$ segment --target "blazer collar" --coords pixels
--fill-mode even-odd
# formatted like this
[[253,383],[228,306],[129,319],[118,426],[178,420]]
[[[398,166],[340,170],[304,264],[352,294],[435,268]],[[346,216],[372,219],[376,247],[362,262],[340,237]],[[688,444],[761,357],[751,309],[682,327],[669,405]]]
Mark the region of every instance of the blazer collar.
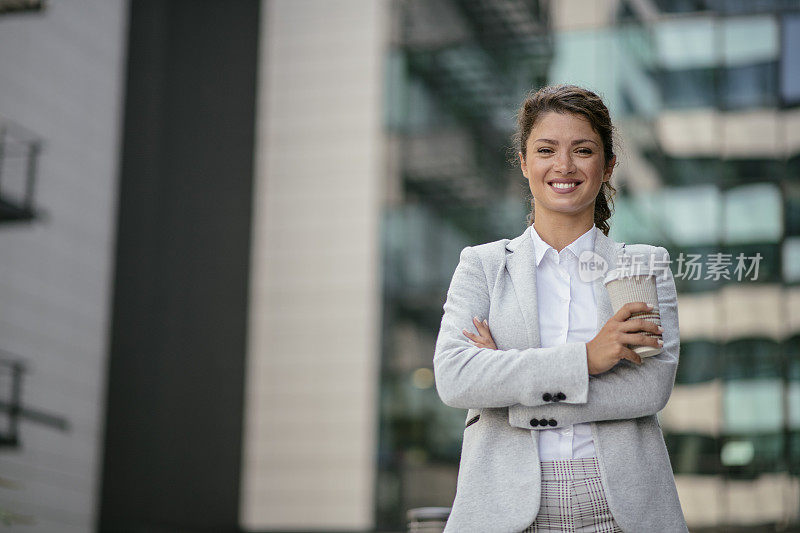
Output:
[[[529,342],[531,347],[540,347],[541,343],[538,319],[538,313],[536,279],[536,259],[533,240],[531,234],[532,226],[528,226],[523,233],[506,244],[506,248],[509,252],[506,259],[506,265],[521,307],[523,317],[526,324]],[[594,251],[605,263],[604,273],[616,266],[617,256],[622,246],[608,237],[596,228],[594,242]],[[597,326],[599,330],[614,313],[607,292],[603,283],[603,275],[592,281],[597,309]]]

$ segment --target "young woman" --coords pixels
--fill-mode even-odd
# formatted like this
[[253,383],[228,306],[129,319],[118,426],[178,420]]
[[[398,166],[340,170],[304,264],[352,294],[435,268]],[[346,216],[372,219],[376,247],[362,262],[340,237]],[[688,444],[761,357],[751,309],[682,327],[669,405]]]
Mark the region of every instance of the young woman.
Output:
[[[607,200],[615,160],[609,111],[596,94],[572,85],[546,87],[528,96],[519,110],[517,140],[522,173],[529,182],[533,198],[528,228],[519,236],[463,249],[449,289],[434,357],[437,392],[446,405],[468,409],[455,499],[445,531],[449,533],[590,532],[687,532],[663,436],[656,417],[671,394],[678,362],[679,338],[676,289],[669,268],[662,268],[656,280],[662,328],[631,316],[649,309],[643,302],[629,303],[614,315],[601,275],[586,266],[613,268],[619,264],[623,245],[608,238],[610,211]],[[669,265],[666,249],[642,244],[623,247],[626,257],[652,264]],[[626,345],[662,346],[661,354],[642,360]],[[663,344],[642,332],[661,334]]]

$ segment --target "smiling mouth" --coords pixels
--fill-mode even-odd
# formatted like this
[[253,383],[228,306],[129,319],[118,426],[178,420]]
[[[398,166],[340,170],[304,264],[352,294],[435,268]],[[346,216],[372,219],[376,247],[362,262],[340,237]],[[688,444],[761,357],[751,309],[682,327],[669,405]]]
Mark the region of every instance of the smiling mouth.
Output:
[[581,182],[551,182],[548,184],[556,190],[565,192],[573,190],[578,186],[579,186]]

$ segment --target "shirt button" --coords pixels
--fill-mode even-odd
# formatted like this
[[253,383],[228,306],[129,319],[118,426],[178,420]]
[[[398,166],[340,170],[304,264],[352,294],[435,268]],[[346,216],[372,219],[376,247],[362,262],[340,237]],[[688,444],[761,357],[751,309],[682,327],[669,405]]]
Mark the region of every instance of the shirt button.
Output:
[[[551,419],[548,421],[542,419],[542,422],[546,422],[550,424],[549,425],[554,427],[555,426],[557,425],[557,421],[555,419]],[[542,425],[544,425],[543,423]]]
[[534,427],[537,427],[539,424],[539,420],[534,418],[530,420],[530,425]]

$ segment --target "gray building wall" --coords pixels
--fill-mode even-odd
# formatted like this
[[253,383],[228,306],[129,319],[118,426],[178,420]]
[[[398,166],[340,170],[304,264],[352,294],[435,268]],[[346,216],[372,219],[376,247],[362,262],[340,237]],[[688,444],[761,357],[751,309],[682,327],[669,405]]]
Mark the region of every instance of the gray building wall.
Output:
[[269,0],[263,4],[261,26],[250,292],[240,517],[242,527],[251,531],[320,530],[364,530],[372,528],[380,348],[380,214],[385,176],[383,153],[385,138],[382,126],[383,56],[388,37],[388,1]]
[[0,477],[20,482],[20,489],[0,488],[0,508],[32,516],[36,523],[7,529],[28,532],[82,532],[92,530],[95,523],[105,391],[104,387],[116,217],[116,199],[127,10],[126,0],[83,1],[64,0],[52,3],[41,13],[0,15],[0,114],[38,133],[45,143],[40,162],[36,204],[46,215],[30,223],[0,225],[0,348],[20,355],[30,368],[24,386],[24,405],[66,417],[72,427],[66,433],[30,422],[21,423],[19,448],[0,449]]

